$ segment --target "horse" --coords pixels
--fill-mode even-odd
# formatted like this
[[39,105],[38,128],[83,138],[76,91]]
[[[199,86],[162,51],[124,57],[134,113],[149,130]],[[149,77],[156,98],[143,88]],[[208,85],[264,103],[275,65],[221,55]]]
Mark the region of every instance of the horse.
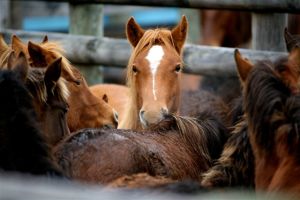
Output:
[[21,40],[17,37],[13,37],[12,43],[13,50],[18,51],[24,48],[24,46],[29,50],[25,51],[28,53],[27,58],[29,57],[30,65],[33,67],[45,67],[56,59],[62,56],[62,76],[69,82],[68,87],[70,94],[68,99],[68,103],[70,106],[69,111],[67,116],[69,129],[72,132],[82,128],[91,127],[100,127],[104,126],[111,127],[116,127],[118,115],[107,102],[107,95],[104,94],[101,98],[97,98],[96,96],[92,94],[87,84],[85,79],[80,72],[80,71],[70,64],[70,63],[63,55],[63,50],[58,43],[53,42],[49,42],[47,37],[45,36],[42,43],[38,44],[31,42],[28,43],[28,46],[24,45]]
[[299,198],[300,185],[298,180],[299,166],[298,158],[299,154],[299,141],[298,136],[299,110],[300,106],[299,101],[299,84],[300,48],[297,46],[290,51],[289,56],[280,59],[273,63],[266,61],[257,63],[254,65],[248,62],[245,66],[240,66],[239,72],[243,80],[244,87],[243,91],[244,97],[244,107],[248,128],[249,137],[255,159],[255,182],[256,190],[266,190],[270,192],[286,192],[293,197]]
[[[27,79],[27,76],[31,77],[29,68],[28,68],[24,54],[21,54],[17,62],[15,62],[12,70],[0,70],[0,92],[3,94],[0,99],[0,106],[1,110],[0,115],[0,167],[0,171],[9,172],[18,172],[36,175],[44,175],[60,177],[63,176],[61,172],[51,159],[50,150],[43,136],[44,136],[39,125],[39,117],[36,112],[36,104],[34,107],[34,100],[32,91],[29,93],[28,82],[33,81],[32,79]],[[51,113],[44,113],[51,119]],[[46,101],[49,102],[48,107],[52,106],[51,101]],[[57,91],[54,87],[52,91]],[[47,76],[50,76],[49,71]],[[50,81],[49,78],[46,79]]]
[[[207,187],[237,187],[254,188],[255,184],[254,176],[255,172],[253,160],[253,153],[248,134],[248,124],[243,111],[243,102],[242,97],[238,98],[236,107],[233,112],[234,112],[233,124],[236,124],[229,138],[224,147],[223,153],[213,168],[206,172],[202,181],[202,186]],[[297,90],[297,70],[293,69],[293,60],[295,60],[295,52],[287,58],[280,59],[275,63],[273,68],[277,74],[281,76],[283,80],[285,80],[287,85],[293,85],[293,90]],[[242,57],[240,53],[236,49],[235,54],[235,59],[237,66],[239,76],[243,87],[244,87],[246,78],[253,65],[250,61]]]
[[123,121],[120,121],[118,128],[131,129],[139,129],[146,128],[156,123],[165,118],[166,115],[170,113],[178,113],[180,96],[180,83],[181,71],[183,66],[182,59],[182,50],[186,37],[188,26],[187,18],[184,15],[178,25],[173,29],[171,31],[166,29],[156,29],[144,30],[135,22],[134,18],[130,18],[127,23],[126,30],[127,38],[133,48],[133,51],[129,59],[127,70],[127,84],[129,88],[129,102],[126,108],[125,116]]
[[125,175],[131,175],[139,173],[146,173],[152,176],[161,176],[176,180],[180,180],[191,179],[199,182],[201,179],[201,173],[208,169],[211,165],[213,160],[217,159],[227,138],[227,128],[215,118],[208,113],[203,113],[197,119],[185,117],[180,117],[172,115],[162,121],[158,124],[148,130],[143,130],[139,131],[122,129],[84,129],[72,134],[59,143],[53,151],[55,159],[61,169],[68,177],[89,183],[108,184],[114,180]]
[[32,96],[33,97],[33,105],[35,109],[37,118],[41,129],[44,134],[45,139],[50,146],[54,145],[61,139],[66,135],[70,134],[66,121],[66,114],[68,110],[67,97],[68,99],[69,92],[66,86],[66,83],[64,79],[60,77],[61,73],[61,58],[59,58],[52,63],[46,68],[30,68],[27,62],[26,55],[22,52],[17,57],[13,51],[9,56],[7,65],[8,69],[13,69],[19,66],[27,69],[28,73],[24,74],[23,75],[24,82],[26,87]]

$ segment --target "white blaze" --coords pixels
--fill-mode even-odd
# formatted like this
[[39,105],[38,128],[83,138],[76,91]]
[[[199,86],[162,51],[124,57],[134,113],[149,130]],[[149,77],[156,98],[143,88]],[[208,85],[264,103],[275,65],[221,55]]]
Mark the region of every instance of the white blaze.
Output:
[[162,46],[158,45],[153,45],[155,46],[152,46],[147,55],[146,58],[148,60],[150,64],[150,69],[152,73],[152,83],[153,89],[152,89],[155,101],[156,100],[157,100],[156,94],[155,83],[155,75],[161,60],[164,54],[164,52]]

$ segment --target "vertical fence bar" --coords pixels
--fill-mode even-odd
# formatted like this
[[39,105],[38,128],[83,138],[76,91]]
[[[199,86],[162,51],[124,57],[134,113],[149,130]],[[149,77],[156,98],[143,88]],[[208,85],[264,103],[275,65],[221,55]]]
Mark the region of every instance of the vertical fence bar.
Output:
[[[95,4],[86,4],[82,5],[74,4],[69,4],[70,12],[70,18],[69,33],[76,35],[90,35],[94,36],[103,37],[103,31],[104,27],[103,22],[103,5]],[[100,66],[80,66],[76,65],[85,76],[89,85],[103,82],[102,74]]]
[[0,1],[0,31],[5,30],[3,29],[8,28],[9,24],[9,15],[10,17],[9,10],[10,6],[9,5],[9,1],[7,0],[2,0],[4,1]]
[[10,0],[10,28],[17,29],[22,29],[22,26],[24,15],[23,11],[24,13],[23,3],[27,3],[26,2],[20,1]]
[[1,33],[4,29],[9,27],[10,18],[9,15],[10,17],[9,10],[10,6],[9,5],[9,1],[7,0],[1,0],[0,3],[0,31]]
[[265,14],[259,13],[252,13],[252,48],[256,50],[280,51],[286,51],[286,49],[284,39],[284,29],[287,25],[287,16],[286,14],[264,13]]

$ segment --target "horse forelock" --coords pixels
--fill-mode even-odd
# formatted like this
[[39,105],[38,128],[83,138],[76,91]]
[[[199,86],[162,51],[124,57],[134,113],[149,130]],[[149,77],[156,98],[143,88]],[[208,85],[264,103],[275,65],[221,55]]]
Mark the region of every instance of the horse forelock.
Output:
[[[32,94],[35,99],[36,97],[41,104],[46,104],[47,102],[48,96],[46,86],[44,81],[45,69],[39,68],[32,68],[28,73],[26,81],[26,84],[29,88],[30,93]],[[54,89],[53,94],[55,93],[58,97],[59,99],[66,103],[69,95],[69,91],[66,85],[66,81],[64,78],[60,77]]]
[[247,79],[244,90],[244,107],[249,127],[250,136],[253,135],[256,144],[266,151],[269,151],[272,147],[275,141],[271,139],[274,132],[282,122],[278,117],[278,112],[282,112],[285,102],[287,97],[291,94],[289,89],[280,78],[275,71],[275,66],[270,62],[259,62],[250,73]]

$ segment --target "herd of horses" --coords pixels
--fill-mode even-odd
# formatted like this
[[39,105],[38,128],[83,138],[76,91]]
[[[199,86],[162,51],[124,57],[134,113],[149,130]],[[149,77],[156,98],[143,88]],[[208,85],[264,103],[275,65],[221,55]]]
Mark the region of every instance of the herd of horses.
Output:
[[0,172],[16,172],[81,181],[111,187],[140,188],[156,189],[191,181],[182,187],[188,188],[190,184],[198,185],[196,189],[209,191],[222,188],[236,188],[253,189],[266,192],[271,196],[275,192],[282,192],[293,198],[299,198],[300,194],[299,170],[300,164],[299,158],[300,100],[300,55],[299,36],[291,34],[285,29],[285,37],[289,54],[273,62],[265,60],[254,63],[244,57],[235,49],[234,56],[241,85],[241,90],[231,102],[225,101],[222,97],[203,90],[183,92],[180,87],[183,66],[182,53],[188,30],[187,18],[183,16],[177,26],[171,30],[161,28],[145,30],[137,24],[133,17],[128,20],[126,28],[127,38],[133,49],[127,68],[127,86],[102,84],[89,87],[80,72],[63,55],[64,51],[57,43],[50,41],[45,37],[40,44],[29,41],[26,45],[14,34],[9,45],[0,37],[0,92],[3,94],[0,99]]

